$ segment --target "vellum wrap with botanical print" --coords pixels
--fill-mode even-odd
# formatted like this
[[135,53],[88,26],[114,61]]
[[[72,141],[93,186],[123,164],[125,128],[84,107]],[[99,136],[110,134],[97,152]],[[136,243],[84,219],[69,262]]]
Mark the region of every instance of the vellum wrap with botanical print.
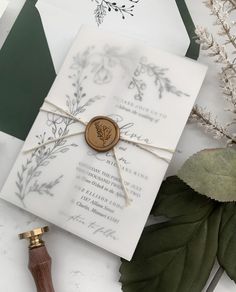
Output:
[[[205,76],[206,68],[190,60],[145,46],[136,41],[89,28],[83,27],[75,41],[56,79],[36,120],[2,191],[1,197],[12,203],[33,213],[111,252],[130,261],[168,166],[168,162],[173,154],[166,149],[176,149],[177,144]],[[76,134],[84,131],[86,123],[96,116],[109,116],[116,121],[120,129],[122,139],[116,144],[116,158],[113,151],[102,153],[97,152],[88,146],[83,134]],[[125,202],[124,185],[129,196],[130,203],[127,207]],[[77,120],[67,117],[66,112]]]

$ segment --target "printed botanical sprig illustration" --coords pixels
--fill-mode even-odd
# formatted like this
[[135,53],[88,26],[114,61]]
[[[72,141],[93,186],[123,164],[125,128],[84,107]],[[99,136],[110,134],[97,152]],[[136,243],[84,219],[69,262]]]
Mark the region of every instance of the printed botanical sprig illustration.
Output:
[[[40,176],[42,175],[43,171],[54,158],[56,158],[59,153],[66,153],[70,147],[75,147],[75,144],[67,143],[67,140],[62,138],[50,146],[43,146],[38,149],[33,151],[22,165],[20,170],[18,170],[16,183],[17,189],[15,193],[17,197],[21,200],[22,204],[25,205],[24,201],[26,197],[30,194],[36,193],[39,195],[46,195],[53,196],[53,189],[61,180],[64,177],[61,175],[54,179],[49,181],[41,181]],[[65,118],[58,118],[58,116],[49,114],[47,118],[47,125],[49,125],[51,131],[51,135],[47,136],[45,132],[42,134],[36,136],[38,141],[38,145],[43,144],[47,141],[69,134],[69,126],[72,121]]]
[[104,20],[105,16],[110,12],[115,12],[120,14],[123,20],[124,18],[125,20],[126,15],[130,16],[134,16],[133,12],[135,5],[141,0],[123,0],[124,2],[123,4],[119,4],[116,2],[109,1],[105,0],[92,0],[90,1],[95,2],[96,6],[96,8],[94,12],[95,18],[98,25],[101,25]]
[[236,36],[234,31],[235,23],[234,19],[236,10],[236,2],[231,0],[208,0],[203,2],[210,11],[215,20],[215,24],[218,28],[218,35],[219,39],[208,31],[208,29],[200,26],[197,27],[196,32],[203,50],[207,51],[208,56],[214,59],[219,66],[219,80],[223,95],[228,103],[228,107],[226,110],[231,113],[231,120],[225,125],[221,125],[210,111],[198,106],[195,107],[191,115],[192,119],[197,121],[208,131],[213,132],[215,138],[226,138],[228,144],[236,144],[236,68],[236,60],[235,56],[236,52]]
[[134,73],[134,75],[131,82],[130,81],[129,89],[131,90],[135,90],[135,92],[134,96],[135,100],[143,101],[145,94],[145,92],[148,86],[146,82],[143,77],[145,75],[152,79],[153,79],[154,84],[157,89],[157,95],[159,99],[163,98],[164,92],[168,92],[173,94],[177,96],[189,96],[189,95],[176,88],[172,83],[170,79],[167,74],[168,72],[168,68],[163,68],[155,64],[151,63],[148,62],[147,58],[142,57]]
[[[56,114],[48,113],[45,127],[47,127],[47,132],[44,132],[36,136],[38,145],[41,145],[51,140],[57,139],[58,140],[47,145],[44,145],[28,154],[25,161],[17,173],[17,177],[16,184],[17,190],[14,194],[19,198],[23,205],[25,205],[25,200],[28,195],[33,194],[53,196],[54,195],[53,190],[61,181],[64,175],[60,175],[54,179],[49,181],[41,178],[47,167],[52,161],[58,157],[58,155],[66,153],[71,148],[78,145],[70,142],[70,140],[63,137],[69,134],[70,128],[74,121],[65,117],[62,117]],[[102,98],[102,96],[95,96],[90,98],[86,98],[86,93],[84,90],[84,84],[87,79],[87,75],[83,73],[90,65],[90,60],[93,55],[94,48],[88,48],[82,53],[75,56],[71,68],[72,73],[68,77],[71,81],[72,86],[74,89],[74,93],[65,95],[66,105],[69,113],[76,116],[82,113],[92,104]]]
[[95,84],[102,85],[110,83],[113,79],[113,73],[114,69],[118,66],[124,70],[125,71],[127,67],[127,65],[130,61],[131,58],[130,53],[126,52],[122,52],[122,51],[121,47],[117,46],[112,46],[107,44],[103,48],[103,50],[98,53],[93,54],[94,59],[92,61],[92,68],[91,72],[93,77],[92,77]]

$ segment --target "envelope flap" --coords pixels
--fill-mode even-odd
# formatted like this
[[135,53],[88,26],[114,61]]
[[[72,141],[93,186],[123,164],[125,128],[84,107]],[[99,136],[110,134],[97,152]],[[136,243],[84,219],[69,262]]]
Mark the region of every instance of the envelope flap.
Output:
[[38,109],[49,90],[56,76],[44,32],[40,17],[35,6],[36,0],[27,0],[0,52],[0,94],[1,98],[0,117],[0,130],[21,139],[25,139],[38,112]]
[[[145,43],[183,56],[188,51],[187,57],[197,59],[199,47],[195,42],[193,37],[195,28],[187,7],[184,0],[172,0],[168,1],[160,0],[150,0],[146,1],[139,1],[134,5],[133,12],[134,17],[127,15],[123,18],[118,14],[107,8],[107,4],[103,7],[106,12],[103,16],[99,13],[101,17],[99,27],[131,37],[141,40]],[[58,72],[67,53],[79,29],[84,23],[95,27],[98,26],[96,17],[100,1],[92,1],[72,0],[68,1],[58,0],[39,0],[36,6],[39,11],[56,71]],[[120,6],[123,2],[120,0],[115,3]],[[191,55],[193,50],[194,56]],[[60,34],[56,33],[60,30]]]

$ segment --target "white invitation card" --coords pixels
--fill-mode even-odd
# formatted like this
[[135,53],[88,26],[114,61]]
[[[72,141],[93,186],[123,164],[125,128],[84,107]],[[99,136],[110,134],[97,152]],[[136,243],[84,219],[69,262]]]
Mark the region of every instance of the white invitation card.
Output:
[[124,34],[129,37],[136,38],[152,46],[163,49],[182,56],[186,54],[190,41],[175,0],[119,0],[115,1],[91,0],[38,0],[36,6],[40,14],[45,33],[54,65],[57,73],[61,67],[63,61],[78,31],[82,25],[88,25],[108,30],[114,33]]
[[131,259],[177,144],[204,79],[206,67],[186,58],[177,56],[146,46],[135,40],[108,33],[96,28],[82,27],[73,45],[70,50],[29,134],[14,166],[1,192],[2,198],[77,235],[90,242],[128,260]]

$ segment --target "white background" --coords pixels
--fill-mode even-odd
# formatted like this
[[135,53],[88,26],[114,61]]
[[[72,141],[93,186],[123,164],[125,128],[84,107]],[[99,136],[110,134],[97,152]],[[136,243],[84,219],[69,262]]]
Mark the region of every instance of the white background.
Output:
[[[121,288],[118,282],[119,276],[119,267],[120,263],[119,258],[91,245],[84,241],[56,227],[52,226],[52,232],[45,236],[48,249],[53,259],[53,275],[56,292],[103,292],[120,292]],[[3,202],[0,203],[0,291],[18,292],[30,292],[34,291],[34,284],[30,274],[27,269],[28,254],[25,242],[19,242],[17,238],[18,233],[43,224],[40,220],[18,209]],[[221,147],[223,144],[212,139],[210,135],[205,134],[200,128],[193,124],[187,125],[178,147],[179,152],[176,155],[169,170],[169,174],[174,174],[187,157],[200,149],[212,147]],[[221,121],[227,121],[227,114],[223,113],[223,108],[225,108],[225,104],[217,82],[217,67],[208,58],[201,56],[200,61],[209,66],[209,70],[197,103],[207,107],[218,116]],[[6,12],[0,21],[0,48],[3,43],[12,25],[24,2],[23,0],[11,0]],[[209,12],[200,1],[185,0],[196,24],[212,27],[213,18],[209,16]],[[18,150],[21,144],[19,141],[15,141],[13,149],[7,149],[8,155],[1,155],[2,150],[6,154],[6,146],[3,135],[0,140],[0,158],[1,174],[7,173],[8,169],[13,161]],[[218,285],[215,291],[218,292],[235,291],[235,284],[224,275],[221,281]]]

